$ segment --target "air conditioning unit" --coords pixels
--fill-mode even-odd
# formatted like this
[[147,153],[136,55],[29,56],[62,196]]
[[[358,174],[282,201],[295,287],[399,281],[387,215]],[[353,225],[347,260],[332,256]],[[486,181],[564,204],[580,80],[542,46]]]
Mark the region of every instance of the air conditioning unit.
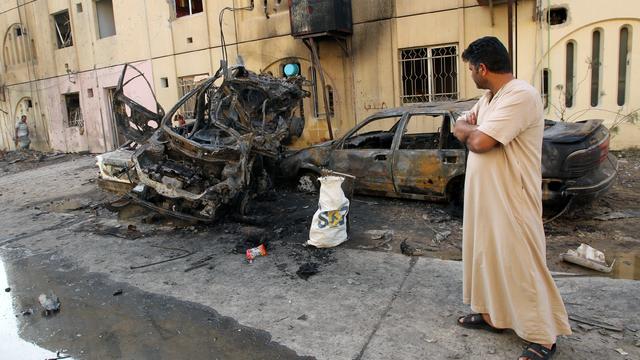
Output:
[[299,38],[329,36],[335,36],[344,37],[352,34],[352,15],[351,0],[289,0],[289,10],[292,36]]

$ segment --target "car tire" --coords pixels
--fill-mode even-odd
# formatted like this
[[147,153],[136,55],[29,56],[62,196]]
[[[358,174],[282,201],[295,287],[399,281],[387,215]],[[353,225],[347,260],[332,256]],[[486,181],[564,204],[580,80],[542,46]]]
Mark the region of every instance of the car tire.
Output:
[[316,193],[319,191],[320,185],[318,178],[318,175],[312,172],[305,172],[298,176],[296,183],[296,190],[300,192],[307,193]]

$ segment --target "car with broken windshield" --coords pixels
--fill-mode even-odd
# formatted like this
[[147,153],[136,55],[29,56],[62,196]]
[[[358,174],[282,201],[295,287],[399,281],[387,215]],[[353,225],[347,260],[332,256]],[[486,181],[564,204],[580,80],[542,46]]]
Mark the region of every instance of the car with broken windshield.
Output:
[[[456,118],[473,107],[475,100],[464,101],[427,103],[384,110],[366,118],[341,138],[288,153],[279,166],[282,177],[296,180],[299,190],[314,190],[318,185],[317,179],[323,168],[356,176],[355,191],[363,194],[435,201],[462,202],[466,162],[468,151],[464,145],[454,137],[452,131]],[[542,154],[542,192],[545,205],[566,205],[575,202],[592,200],[611,187],[617,174],[617,162],[615,157],[609,153],[609,132],[600,120],[586,120],[573,123],[545,120],[545,125]]]

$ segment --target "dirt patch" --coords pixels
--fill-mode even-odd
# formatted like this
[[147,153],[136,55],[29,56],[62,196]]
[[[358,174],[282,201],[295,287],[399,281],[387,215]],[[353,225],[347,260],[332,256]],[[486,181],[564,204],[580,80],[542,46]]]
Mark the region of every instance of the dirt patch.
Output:
[[47,165],[64,162],[82,157],[88,155],[71,154],[56,152],[48,153],[32,150],[20,150],[18,151],[0,151],[0,175],[5,175],[24,171]]

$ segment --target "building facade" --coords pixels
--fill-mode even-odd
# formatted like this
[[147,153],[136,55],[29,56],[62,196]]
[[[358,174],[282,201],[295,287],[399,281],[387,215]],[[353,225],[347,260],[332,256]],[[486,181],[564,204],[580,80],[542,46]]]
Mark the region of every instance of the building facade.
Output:
[[[0,149],[13,149],[14,126],[19,116],[26,113],[35,149],[98,153],[113,149],[121,143],[111,114],[110,101],[124,63],[132,63],[144,73],[149,83],[136,78],[128,95],[149,108],[155,109],[155,98],[166,111],[201,78],[214,74],[221,64],[223,41],[231,64],[241,60],[250,70],[282,76],[283,64],[297,63],[312,95],[302,103],[306,126],[298,147],[326,140],[329,136],[325,114],[329,112],[335,137],[343,134],[361,120],[382,109],[418,102],[475,97],[479,95],[459,55],[473,39],[492,34],[509,43],[508,4],[503,0],[352,0],[353,33],[343,41],[325,38],[319,41],[318,52],[326,87],[322,89],[318,69],[314,70],[309,49],[291,34],[288,0],[1,0],[0,5],[0,29],[5,29],[0,64]],[[613,130],[612,147],[619,148],[638,146],[640,125],[635,124],[640,103],[640,72],[636,63],[640,49],[640,4],[633,0],[585,1],[575,0],[520,0],[512,9],[512,50],[516,75],[538,87],[545,101],[546,118],[569,121],[601,117]],[[239,9],[225,12],[220,23],[220,14],[226,7]]]

